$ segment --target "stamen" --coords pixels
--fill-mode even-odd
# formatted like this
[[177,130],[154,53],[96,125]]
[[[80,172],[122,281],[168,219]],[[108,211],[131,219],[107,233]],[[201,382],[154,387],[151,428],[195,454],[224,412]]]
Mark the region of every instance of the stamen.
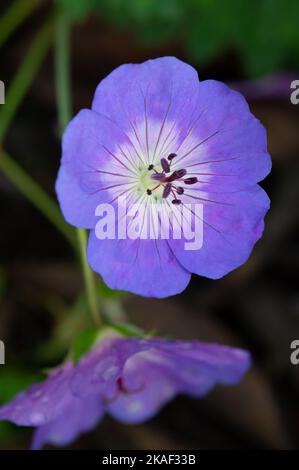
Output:
[[186,169],[182,169],[174,171],[173,175],[177,176],[176,177],[176,179],[178,179],[184,177],[187,173]]
[[186,178],[184,181],[185,184],[190,185],[194,184],[198,182],[198,179],[195,177],[188,177],[190,178]]
[[158,184],[154,188],[145,190],[149,196],[158,188],[163,186],[162,198],[167,198],[171,193],[174,197],[172,203],[177,205],[181,204],[181,200],[177,199],[176,194],[180,195],[184,194],[184,188],[181,186],[176,186],[173,182],[177,181],[181,181],[187,185],[192,185],[198,182],[198,179],[195,177],[188,177],[184,179],[185,175],[187,174],[187,170],[183,168],[173,171],[168,177],[167,174],[171,172],[171,165],[172,161],[178,154],[172,153],[168,155],[167,159],[161,158],[160,162],[162,169],[159,173],[154,167],[154,164],[150,164],[148,167],[149,171],[154,171],[154,173],[150,175],[152,180],[156,181]]
[[152,174],[151,176],[151,180],[152,179],[156,181],[160,181],[165,179],[165,174],[163,173],[155,173],[157,174]]
[[165,187],[164,188],[162,196],[163,198],[167,198],[169,195],[172,189],[172,187],[170,183],[167,183]]
[[170,168],[169,164],[165,158],[163,158],[160,160],[162,168],[165,173],[169,173],[170,172]]
[[173,199],[175,200],[172,200],[172,204],[176,205],[180,205],[181,204],[181,200],[177,199]]
[[184,169],[174,171],[169,177],[167,177],[166,181],[169,182],[175,181],[175,180],[183,178],[186,174],[188,172]]

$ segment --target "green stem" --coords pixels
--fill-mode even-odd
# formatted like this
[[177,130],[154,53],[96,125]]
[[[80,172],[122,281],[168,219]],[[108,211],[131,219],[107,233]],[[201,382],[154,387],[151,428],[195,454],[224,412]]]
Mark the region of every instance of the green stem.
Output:
[[15,0],[9,8],[5,12],[0,20],[0,48],[17,28],[31,13],[41,2],[41,0]]
[[6,103],[1,107],[0,118],[0,143],[2,142],[8,128],[15,114],[17,109],[29,88],[38,71],[49,48],[53,37],[53,15],[44,23],[34,40],[9,88],[9,89],[6,95]]
[[55,203],[31,177],[12,159],[3,151],[0,152],[0,168],[7,177],[27,198],[37,209],[47,217],[59,231],[63,234],[73,247],[76,247],[74,233],[70,226],[66,223],[62,217],[58,207]]
[[[71,119],[70,68],[70,24],[66,16],[61,13],[57,20],[55,52],[56,89],[58,113],[58,118],[61,132],[62,134],[67,124]],[[85,229],[77,229],[77,235],[80,254],[80,258],[88,304],[91,316],[98,326],[101,322],[97,300],[94,276],[88,265],[86,256],[87,235]]]
[[98,304],[97,299],[94,276],[88,265],[86,257],[87,235],[86,230],[82,229],[77,229],[77,235],[80,252],[80,256],[81,264],[82,269],[84,278],[86,292],[88,304],[91,315],[96,325],[101,325],[101,320],[99,314]]
[[67,18],[61,13],[57,19],[56,24],[55,62],[56,84],[56,94],[58,110],[58,115],[59,127],[62,134],[72,115],[71,110],[72,107],[71,102],[71,90],[70,67],[70,24]]

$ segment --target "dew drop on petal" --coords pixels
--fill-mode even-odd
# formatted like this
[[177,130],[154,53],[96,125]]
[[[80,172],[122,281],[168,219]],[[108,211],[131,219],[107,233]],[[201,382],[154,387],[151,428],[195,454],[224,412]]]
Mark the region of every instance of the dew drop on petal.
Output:
[[135,401],[131,401],[127,406],[128,413],[129,412],[133,414],[138,413],[142,410],[143,406],[142,402],[138,400],[133,400]]
[[30,415],[30,421],[33,426],[39,426],[43,424],[44,424],[45,418],[45,417],[42,413],[38,412],[32,412]]

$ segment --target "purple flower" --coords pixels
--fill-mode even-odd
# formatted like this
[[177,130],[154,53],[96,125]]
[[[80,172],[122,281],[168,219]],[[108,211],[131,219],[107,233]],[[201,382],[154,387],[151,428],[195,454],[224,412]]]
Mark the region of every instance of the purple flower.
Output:
[[243,94],[249,100],[280,100],[289,102],[291,90],[290,85],[297,77],[296,73],[284,72],[280,72],[276,74],[267,75],[255,80],[247,80],[231,83],[232,88]]
[[50,443],[57,446],[64,446],[69,444],[74,440],[82,433],[92,430],[98,423],[104,412],[104,408],[100,397],[96,395],[84,400],[75,396],[70,389],[70,381],[74,372],[74,365],[69,361],[61,366],[53,370],[44,382],[32,385],[25,391],[20,393],[10,402],[0,407],[0,420],[8,420],[20,426],[32,426],[37,428],[35,432],[32,444],[32,449],[39,449],[46,443]]
[[102,417],[104,410],[122,422],[132,424],[140,423],[156,414],[160,408],[178,394],[184,394],[199,398],[207,394],[216,384],[233,385],[239,382],[250,366],[250,357],[246,351],[229,347],[195,341],[177,341],[157,339],[124,338],[110,334],[105,336],[75,366],[69,361],[53,371],[43,383],[33,385],[26,391],[18,395],[9,403],[0,408],[0,419],[11,421],[19,425],[37,427],[33,442],[33,449],[39,449],[46,442],[58,445],[67,445],[82,433],[92,429]]
[[[196,71],[190,66],[173,57],[165,57],[138,64],[122,65],[101,81],[96,90],[91,110],[82,110],[70,123],[63,137],[63,153],[56,188],[62,212],[68,223],[91,230],[87,256],[91,268],[100,274],[111,288],[131,291],[144,296],[164,297],[181,292],[187,285],[192,273],[215,279],[223,276],[246,261],[256,241],[261,237],[264,225],[263,219],[269,207],[269,198],[257,183],[269,173],[271,164],[267,150],[266,135],[263,125],[251,114],[245,98],[222,83],[213,80],[199,81]],[[102,239],[96,235],[97,216],[94,211],[99,204],[117,205],[121,197],[126,197],[127,208],[138,205],[143,209],[143,220],[155,220],[158,206],[167,212],[174,211],[169,237],[142,237],[142,226],[136,239],[113,237]],[[195,221],[202,222],[203,242],[201,249],[187,251],[185,233],[177,240],[172,226],[175,220],[185,221],[184,208],[191,219],[191,230],[196,234]],[[189,207],[196,204],[203,207],[202,218]],[[119,217],[115,223],[117,232],[121,221]],[[134,226],[134,215],[129,223]]]

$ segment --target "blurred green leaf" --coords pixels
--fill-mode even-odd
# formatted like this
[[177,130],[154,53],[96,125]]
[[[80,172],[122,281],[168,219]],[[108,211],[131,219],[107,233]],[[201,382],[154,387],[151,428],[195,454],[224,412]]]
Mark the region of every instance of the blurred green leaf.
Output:
[[243,64],[244,71],[254,77],[292,66],[299,68],[299,30],[298,26],[299,10],[299,0],[289,0],[286,4],[285,0],[226,0],[222,2],[215,0],[166,0],[160,1],[146,0],[56,0],[74,19],[84,18],[92,12],[96,12],[107,21],[121,28],[134,29],[142,41],[154,43],[170,40],[183,45],[191,60],[201,65],[218,57],[225,51],[234,50],[238,53]]
[[9,439],[14,437],[16,431],[15,426],[10,423],[6,422],[0,422],[0,441],[5,441]]
[[75,363],[79,361],[81,357],[89,351],[94,344],[100,333],[99,328],[91,328],[86,330],[81,333],[75,338],[71,347],[71,354],[72,358]]
[[15,367],[1,366],[0,373],[0,404],[10,400],[15,394],[25,389],[30,385],[35,382],[37,382],[43,378],[42,374],[35,374],[30,371],[25,370]]
[[110,326],[112,329],[124,336],[131,337],[141,337],[143,338],[148,336],[150,336],[141,329],[134,325],[125,323],[111,323]]
[[[30,371],[16,367],[0,366],[0,403],[4,403],[10,400],[18,393],[25,389],[32,384],[39,381],[43,379],[43,374],[35,374]],[[10,423],[6,422],[0,422],[0,440],[5,442],[11,439],[15,438],[15,436],[21,432],[20,428]]]
[[97,284],[97,292],[100,297],[108,299],[118,299],[125,295],[125,292],[121,291],[118,291],[110,289],[100,278],[99,281]]
[[65,11],[68,13],[69,17],[75,20],[84,18],[90,11],[92,11],[95,6],[95,4],[94,0],[57,0],[58,5]]

